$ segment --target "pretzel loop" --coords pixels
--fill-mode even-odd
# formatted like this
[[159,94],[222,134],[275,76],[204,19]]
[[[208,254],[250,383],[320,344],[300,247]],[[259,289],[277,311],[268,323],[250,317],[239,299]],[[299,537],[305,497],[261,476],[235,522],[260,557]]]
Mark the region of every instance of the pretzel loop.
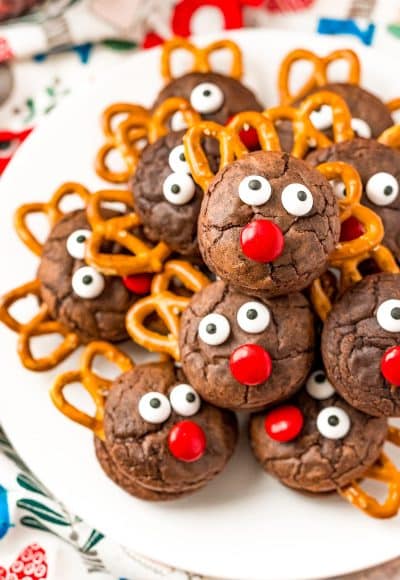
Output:
[[[92,370],[93,362],[96,356],[102,356],[118,367],[122,373],[129,371],[134,367],[133,363],[128,356],[110,343],[100,341],[96,341],[89,344],[82,353],[81,366],[80,370],[65,372],[57,377],[50,391],[50,395],[53,403],[63,414],[75,422],[88,428],[98,437],[104,440],[104,431],[103,424],[105,399],[112,383],[112,381],[100,376]],[[92,399],[95,405],[95,412],[93,417],[78,409],[66,400],[64,393],[64,388],[73,383],[81,383]]]
[[387,102],[386,105],[390,112],[392,113],[396,112],[400,110],[400,97],[396,98],[395,98]]
[[156,294],[168,290],[171,282],[175,278],[179,280],[186,288],[194,293],[198,292],[207,285],[209,284],[209,279],[201,272],[183,260],[170,260],[164,264],[163,272],[155,276],[152,281],[151,290],[151,294]]
[[319,91],[305,98],[299,106],[299,112],[300,118],[302,117],[310,119],[311,112],[312,113],[323,105],[328,105],[332,108],[333,118],[333,131],[335,143],[351,140],[354,138],[354,132],[351,126],[352,117],[345,101],[337,94],[326,91]]
[[248,152],[248,150],[239,138],[239,134],[247,125],[256,131],[261,148],[265,151],[281,151],[279,138],[273,122],[267,115],[257,112],[249,112],[237,113],[229,122],[227,126],[234,133],[238,136],[238,140],[240,143],[240,149],[237,153],[238,158],[239,157]]
[[394,148],[400,149],[400,125],[395,125],[390,127],[383,132],[378,138],[378,142],[388,146]]
[[40,296],[40,283],[38,279],[35,279],[12,290],[0,297],[0,321],[4,323],[9,329],[17,333],[19,333],[24,325],[11,315],[10,308],[18,301],[31,295],[37,298],[39,302]]
[[151,121],[149,131],[149,142],[154,143],[159,138],[167,134],[170,131],[166,123],[170,120],[171,116],[178,112],[181,113],[187,127],[190,127],[201,121],[201,116],[194,110],[186,99],[179,97],[172,97],[162,102],[154,112]]

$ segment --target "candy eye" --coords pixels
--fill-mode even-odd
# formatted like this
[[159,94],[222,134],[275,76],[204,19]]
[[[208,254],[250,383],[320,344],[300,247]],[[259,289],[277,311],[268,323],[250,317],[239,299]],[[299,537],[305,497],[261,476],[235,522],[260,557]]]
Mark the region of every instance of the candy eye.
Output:
[[310,212],[313,206],[313,197],[309,189],[302,184],[298,183],[292,183],[285,187],[281,196],[282,205],[289,214],[296,216],[303,216]]
[[376,315],[377,321],[380,326],[385,330],[389,332],[400,332],[400,300],[390,299],[385,301],[378,307]]
[[191,201],[195,194],[195,186],[194,182],[190,176],[184,173],[171,173],[165,180],[163,186],[163,193],[168,202],[174,205],[183,205]]
[[188,417],[197,413],[201,404],[200,398],[196,391],[188,384],[180,384],[173,388],[170,394],[170,399],[173,410],[180,415]]
[[168,161],[170,167],[172,171],[177,173],[181,172],[186,174],[190,173],[190,169],[185,157],[184,146],[180,145],[171,150]]
[[237,312],[237,322],[241,329],[249,333],[259,333],[264,331],[268,326],[270,322],[270,313],[268,308],[262,303],[255,301],[251,301],[242,305]]
[[240,182],[238,190],[239,196],[244,204],[257,206],[265,203],[271,198],[272,189],[268,180],[258,175],[252,175],[246,177]]
[[167,397],[159,392],[149,392],[142,396],[139,402],[138,408],[140,416],[147,422],[152,423],[161,423],[167,420],[171,413],[171,406]]
[[220,109],[224,102],[224,94],[220,88],[216,84],[205,82],[207,83],[201,83],[192,90],[190,97],[190,101],[193,108],[202,114],[213,113]]
[[372,132],[370,126],[363,120],[359,118],[352,118],[351,123],[351,127],[358,137],[366,139],[370,139],[372,135]]
[[336,180],[331,180],[330,183],[333,189],[335,195],[337,199],[345,199],[346,197],[346,189],[345,185],[342,181]]
[[66,245],[67,251],[70,256],[76,259],[84,260],[85,251],[85,244],[91,234],[91,231],[86,229],[79,229],[70,234],[67,240]]
[[331,406],[323,409],[318,415],[316,425],[317,423],[317,428],[321,435],[326,438],[335,440],[344,438],[349,432],[351,427],[351,422],[348,414],[342,408]]
[[178,111],[172,115],[170,122],[171,130],[175,132],[187,129],[188,127],[183,114],[181,111]]
[[311,374],[308,379],[306,385],[306,389],[309,395],[313,398],[319,400],[323,400],[327,399],[332,396],[335,392],[335,390],[329,381],[327,380],[325,372],[321,370],[318,370]]
[[84,299],[92,299],[98,297],[103,292],[105,285],[105,281],[103,275],[93,268],[89,266],[81,267],[72,275],[72,287],[75,294]]
[[199,322],[198,332],[200,339],[207,344],[213,346],[219,345],[225,342],[229,336],[230,332],[230,324],[226,317],[220,314],[213,313],[206,316]]
[[333,126],[333,115],[332,108],[328,105],[322,105],[319,110],[313,111],[310,115],[310,119],[315,128],[319,130],[326,130]]
[[397,198],[399,191],[399,184],[394,176],[385,172],[378,172],[369,179],[366,186],[366,194],[370,201],[376,205],[381,206],[385,206],[390,204]]

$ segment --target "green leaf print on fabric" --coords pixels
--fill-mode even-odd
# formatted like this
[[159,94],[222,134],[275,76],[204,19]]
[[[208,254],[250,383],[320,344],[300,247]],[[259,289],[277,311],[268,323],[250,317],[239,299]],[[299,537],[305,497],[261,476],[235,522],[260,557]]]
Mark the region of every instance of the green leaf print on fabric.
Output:
[[31,512],[35,515],[44,520],[57,525],[70,526],[71,524],[64,516],[64,515],[50,508],[44,504],[35,500],[27,499],[21,499],[16,502],[17,507],[21,508]]
[[111,39],[105,39],[101,44],[106,47],[112,49],[112,50],[121,51],[131,50],[137,48],[137,43],[125,40]]
[[96,544],[104,538],[104,535],[96,530],[92,530],[91,534],[90,535],[85,544],[81,547],[82,552],[86,553],[90,551]]
[[23,488],[29,491],[48,497],[47,492],[41,485],[38,481],[35,480],[27,474],[23,473],[19,473],[17,477],[17,483]]
[[43,531],[55,535],[52,531],[51,529],[46,526],[41,522],[35,518],[30,516],[24,516],[20,521],[21,524],[27,527]]

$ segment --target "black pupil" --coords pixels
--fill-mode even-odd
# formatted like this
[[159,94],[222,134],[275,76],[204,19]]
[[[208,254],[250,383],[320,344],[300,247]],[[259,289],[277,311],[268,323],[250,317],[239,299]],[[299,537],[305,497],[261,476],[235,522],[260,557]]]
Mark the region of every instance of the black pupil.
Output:
[[180,192],[180,188],[179,185],[175,184],[174,183],[171,187],[171,192],[175,194],[178,194]]
[[83,235],[79,235],[76,239],[77,242],[80,243],[84,243],[86,239],[87,238]]
[[257,318],[258,314],[256,310],[254,309],[249,309],[246,314],[247,318],[251,320],[253,320]]
[[152,398],[150,401],[150,406],[155,409],[160,407],[161,405],[161,401],[157,398]]
[[325,380],[325,374],[322,372],[320,372],[316,374],[314,378],[317,383],[323,383]]
[[329,415],[328,421],[329,425],[334,427],[338,425],[339,423],[339,418],[335,415],[331,415],[330,417]]
[[300,201],[305,201],[307,199],[307,195],[305,191],[301,190],[297,192],[297,196]]
[[209,97],[211,94],[211,90],[207,89],[203,91],[203,95],[206,97]]
[[186,394],[186,401],[190,403],[193,403],[195,401],[195,397],[196,398],[194,393],[190,392]]
[[215,334],[217,329],[216,330],[216,325],[212,323],[208,323],[206,327],[206,330],[208,334]]
[[393,191],[393,187],[391,185],[387,185],[384,189],[384,194],[385,196],[389,196],[391,195]]
[[391,310],[391,314],[392,318],[396,320],[400,320],[400,307],[396,307]]
[[185,157],[184,153],[182,153],[179,155],[179,159],[184,162],[185,161]]
[[255,190],[259,190],[261,187],[261,183],[259,180],[255,179],[251,180],[250,179],[249,185],[248,183],[250,189]]
[[83,284],[88,285],[90,285],[93,281],[93,277],[90,275],[84,275],[82,279]]
[[0,141],[0,150],[7,150],[10,146],[12,142],[10,141],[12,140],[3,140],[5,141]]

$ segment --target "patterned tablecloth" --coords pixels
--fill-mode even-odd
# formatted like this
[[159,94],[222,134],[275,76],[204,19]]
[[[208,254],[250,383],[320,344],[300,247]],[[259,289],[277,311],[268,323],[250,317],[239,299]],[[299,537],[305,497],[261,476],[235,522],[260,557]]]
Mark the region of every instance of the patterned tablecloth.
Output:
[[[173,34],[199,33],[206,27],[208,31],[245,25],[278,27],[330,34],[355,35],[361,42],[399,51],[400,29],[400,0],[245,0],[145,0],[85,0],[72,2],[56,0],[47,16],[51,17],[40,24],[37,18],[0,26],[0,173],[4,170],[15,150],[36,124],[72,90],[141,47],[150,46]],[[108,580],[115,579],[144,580],[163,577],[173,580],[197,577],[187,572],[171,569],[162,564],[149,561],[118,546],[71,513],[47,490],[16,454],[6,436],[0,428],[0,580],[34,579],[69,580]],[[400,578],[400,560],[350,577],[360,579]],[[47,53],[66,44],[72,46],[55,56]],[[61,5],[71,4],[64,13],[58,14]]]

